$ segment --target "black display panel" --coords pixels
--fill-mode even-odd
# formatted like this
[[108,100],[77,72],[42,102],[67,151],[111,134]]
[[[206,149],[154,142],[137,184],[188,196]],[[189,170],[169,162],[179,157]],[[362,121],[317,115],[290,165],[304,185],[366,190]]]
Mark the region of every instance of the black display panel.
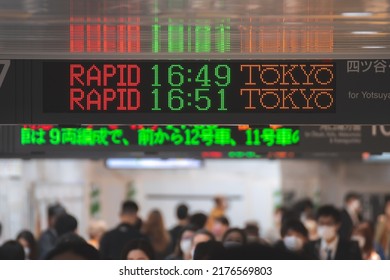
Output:
[[[212,124],[227,125],[244,124],[257,125],[280,124],[288,125],[347,124],[390,124],[389,104],[390,100],[390,60],[228,60],[172,60],[168,61],[154,60],[123,60],[119,61],[85,60],[5,60],[5,64],[9,63],[9,69],[0,89],[3,100],[0,116],[0,124],[61,124],[65,125],[98,124],[169,124],[173,125],[186,124]],[[2,73],[5,66],[0,66]]]
[[144,113],[157,115],[169,113],[180,114],[220,114],[224,115],[232,113],[283,113],[334,113],[336,106],[335,93],[336,95],[335,67],[334,63],[324,62],[287,62],[209,61],[165,61],[101,62],[82,61],[77,63],[69,62],[43,62],[43,76],[52,78],[43,80],[43,113],[95,113],[99,114],[118,113],[125,113],[129,114]]

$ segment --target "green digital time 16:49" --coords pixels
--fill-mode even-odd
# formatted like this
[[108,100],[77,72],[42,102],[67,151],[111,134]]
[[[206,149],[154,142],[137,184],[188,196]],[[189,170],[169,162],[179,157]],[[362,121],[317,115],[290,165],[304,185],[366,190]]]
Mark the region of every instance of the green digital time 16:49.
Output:
[[[212,66],[205,64],[196,68],[186,68],[180,64],[172,64],[166,69],[161,69],[160,65],[157,64],[152,67],[154,74],[154,81],[152,85],[153,103],[152,111],[161,111],[163,107],[167,107],[173,111],[180,111],[189,107],[199,111],[207,111],[216,106],[218,111],[227,111],[225,99],[226,95],[226,87],[230,85],[231,81],[231,71],[229,65],[223,64]],[[160,89],[164,86],[165,92]]]

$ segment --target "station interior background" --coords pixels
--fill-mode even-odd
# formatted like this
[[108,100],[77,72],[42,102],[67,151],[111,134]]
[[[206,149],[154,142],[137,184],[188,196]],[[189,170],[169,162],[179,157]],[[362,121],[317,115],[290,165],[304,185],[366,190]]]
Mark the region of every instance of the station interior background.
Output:
[[[326,160],[205,160],[201,168],[185,170],[107,170],[104,160],[2,160],[0,164],[0,217],[4,228],[3,239],[14,237],[22,227],[34,231],[46,228],[46,208],[48,204],[58,201],[64,204],[79,221],[79,233],[86,238],[88,224],[91,219],[104,219],[111,228],[119,222],[119,210],[121,202],[127,198],[135,199],[140,205],[140,216],[146,218],[149,211],[157,207],[161,210],[168,228],[175,224],[175,207],[182,202],[188,203],[191,212],[209,213],[213,206],[213,196],[224,195],[228,198],[229,204],[227,214],[233,226],[243,226],[248,221],[256,221],[260,226],[262,236],[273,226],[273,210],[278,206],[287,206],[302,198],[311,198],[317,205],[331,203],[341,207],[344,195],[350,191],[362,193],[366,217],[373,218],[382,211],[381,205],[389,192],[390,178],[390,163],[367,163],[360,161]],[[90,206],[98,201],[100,210],[91,215]]]

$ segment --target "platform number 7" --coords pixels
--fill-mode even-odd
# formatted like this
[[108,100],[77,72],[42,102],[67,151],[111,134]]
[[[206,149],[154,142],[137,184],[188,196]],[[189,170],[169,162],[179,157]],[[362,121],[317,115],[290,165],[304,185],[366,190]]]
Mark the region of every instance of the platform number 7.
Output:
[[10,60],[0,60],[0,89],[5,79],[7,73],[10,66]]

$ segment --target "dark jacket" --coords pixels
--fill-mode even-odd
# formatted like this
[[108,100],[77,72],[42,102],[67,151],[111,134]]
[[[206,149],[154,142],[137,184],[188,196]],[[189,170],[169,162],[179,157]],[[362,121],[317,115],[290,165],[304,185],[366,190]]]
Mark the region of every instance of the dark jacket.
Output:
[[45,259],[46,255],[56,246],[58,237],[54,229],[48,229],[42,233],[40,237],[38,242],[39,254],[39,259]]
[[111,260],[109,259],[118,260],[121,258],[121,254],[124,247],[127,243],[135,239],[143,238],[148,239],[142,234],[141,234],[138,228],[134,226],[128,224],[122,223],[112,230],[107,232],[102,238],[100,244],[100,248],[101,256],[103,260]]
[[346,209],[343,209],[341,212],[341,225],[339,230],[339,234],[340,238],[348,240],[351,238],[353,229],[353,222],[351,217]]
[[[337,247],[337,249],[334,260],[361,260],[362,258],[361,252],[357,242],[355,241],[351,241],[340,238]],[[321,240],[317,240],[315,241],[311,241],[307,243],[304,249],[305,250],[305,254],[311,258],[312,259],[320,259]]]

